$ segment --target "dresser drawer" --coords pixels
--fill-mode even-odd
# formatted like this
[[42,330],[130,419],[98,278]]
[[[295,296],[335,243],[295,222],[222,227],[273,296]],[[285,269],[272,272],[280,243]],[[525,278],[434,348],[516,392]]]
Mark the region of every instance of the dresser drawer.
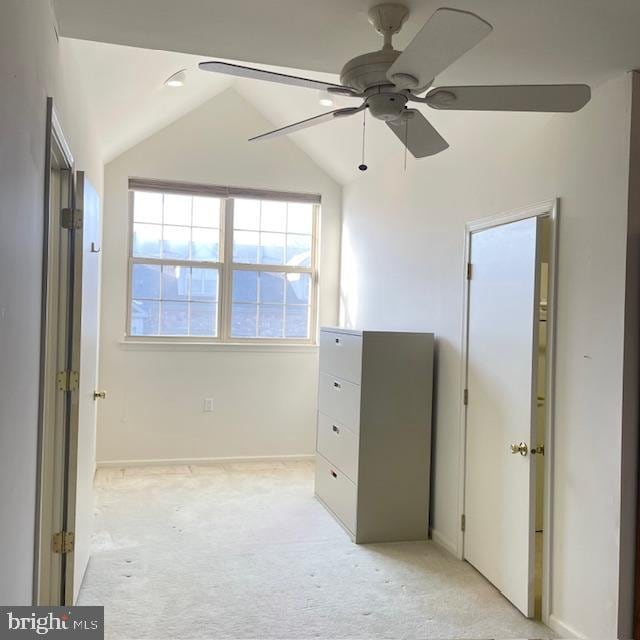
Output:
[[317,495],[351,533],[356,533],[356,510],[357,490],[356,485],[347,478],[337,467],[333,466],[321,455],[316,455],[316,468],[315,489]]
[[321,330],[320,337],[320,371],[360,385],[361,379],[362,343],[362,336]]
[[358,436],[352,431],[326,415],[318,413],[317,449],[330,463],[334,464],[351,480],[357,484],[358,440]]
[[356,432],[359,433],[360,405],[360,386],[331,375],[324,373],[320,373],[319,380],[319,411],[324,414]]

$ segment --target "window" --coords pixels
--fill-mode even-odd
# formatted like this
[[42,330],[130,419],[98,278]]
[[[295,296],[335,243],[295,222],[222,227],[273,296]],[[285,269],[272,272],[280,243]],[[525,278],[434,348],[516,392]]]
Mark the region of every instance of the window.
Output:
[[179,337],[231,342],[254,341],[311,342],[314,336],[317,289],[315,232],[319,208],[319,197],[191,185],[168,185],[130,180],[130,213],[129,302],[128,335],[134,337]]

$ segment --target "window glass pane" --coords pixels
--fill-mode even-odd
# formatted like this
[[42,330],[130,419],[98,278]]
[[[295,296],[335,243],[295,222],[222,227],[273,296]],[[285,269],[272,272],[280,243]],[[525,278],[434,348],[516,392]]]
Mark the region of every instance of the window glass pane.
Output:
[[189,334],[197,336],[217,336],[217,304],[213,303],[193,302],[190,305]]
[[163,226],[163,257],[168,258],[183,259],[185,260],[189,258],[190,230],[188,227],[171,226]]
[[[218,317],[222,282],[218,264],[222,254],[223,199],[206,195],[133,191],[133,198],[130,335],[205,336],[219,336]],[[233,198],[233,214],[231,263],[258,265],[256,272],[232,267],[230,299],[230,336],[240,338],[309,338],[312,279],[311,273],[287,273],[278,271],[282,267],[308,269],[311,265],[315,205],[248,198]]]
[[233,213],[235,229],[250,230],[258,231],[260,227],[260,201],[253,199],[234,199],[234,206]]
[[134,193],[134,221],[160,224],[162,223],[162,194],[160,193],[138,191]]
[[257,305],[253,304],[242,304],[234,303],[232,309],[231,334],[235,337],[256,337],[257,331]]
[[267,231],[286,232],[286,220],[287,204],[284,202],[268,201],[262,201],[261,206],[261,231]]
[[159,325],[160,302],[154,301],[133,299],[131,306],[131,325],[130,330],[132,335],[137,336],[149,336],[158,335]]
[[162,300],[187,300],[189,297],[189,288],[190,270],[188,267],[176,266],[168,266],[166,265],[162,267]]
[[262,272],[260,275],[260,303],[284,303],[285,287],[285,278],[283,273],[274,273]]
[[193,268],[191,271],[191,300],[203,300],[218,301],[218,271],[215,269],[209,269]]
[[193,227],[192,232],[192,244],[191,259],[195,260],[218,261],[219,257],[219,230],[205,228]]
[[275,233],[260,233],[260,239],[261,243],[260,250],[260,263],[265,264],[284,264],[285,246],[285,234]]
[[290,338],[309,338],[309,307],[305,306],[286,306],[285,331],[285,337]]
[[192,196],[172,194],[164,194],[164,219],[163,221],[165,225],[174,225],[191,226],[191,212]]
[[311,278],[310,274],[301,274],[294,273],[286,275],[286,303],[290,305],[293,304],[309,304]]
[[166,335],[188,335],[188,302],[180,302],[164,301],[161,303],[160,326],[160,333]]
[[234,231],[233,254],[233,261],[236,262],[254,264],[258,262],[258,256],[259,234],[256,232]]
[[158,225],[145,224],[135,223],[133,230],[133,257],[159,258],[161,255],[161,241],[162,227]]
[[218,228],[220,225],[220,198],[193,196],[193,214],[192,225],[199,227],[213,227]]
[[288,234],[287,237],[287,264],[291,266],[310,266],[311,262],[311,236]]
[[132,294],[134,298],[160,299],[160,266],[156,265],[140,264],[134,264],[132,271]]
[[284,306],[280,305],[260,305],[259,312],[259,336],[268,338],[283,337],[284,311]]
[[237,270],[233,272],[232,298],[233,302],[257,302],[258,298],[258,272]]
[[287,227],[287,231],[292,233],[311,234],[312,232],[312,221],[313,205],[305,203],[288,203]]

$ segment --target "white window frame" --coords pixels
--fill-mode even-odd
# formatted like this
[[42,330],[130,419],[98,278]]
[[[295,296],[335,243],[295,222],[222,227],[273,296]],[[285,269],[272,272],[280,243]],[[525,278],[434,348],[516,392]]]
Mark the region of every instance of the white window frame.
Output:
[[[128,228],[128,255],[125,341],[157,343],[201,343],[239,345],[317,345],[319,280],[318,275],[320,195],[304,194],[254,189],[130,178],[129,183]],[[218,301],[217,336],[196,336],[170,335],[144,336],[131,333],[132,289],[133,264],[175,265],[218,270]],[[221,201],[220,239],[219,258],[218,262],[206,261],[133,257],[134,195],[135,191],[149,191],[184,195],[218,197]],[[235,270],[277,273],[302,273],[310,275],[309,338],[263,337],[236,337],[231,335],[232,305],[232,277]],[[309,267],[294,267],[287,265],[236,263],[232,262],[234,229],[233,220],[235,198],[312,203],[312,230],[311,259]]]

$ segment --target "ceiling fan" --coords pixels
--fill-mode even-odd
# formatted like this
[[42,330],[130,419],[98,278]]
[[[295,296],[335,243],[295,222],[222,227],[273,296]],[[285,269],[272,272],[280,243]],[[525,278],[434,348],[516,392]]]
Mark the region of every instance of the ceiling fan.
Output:
[[384,3],[369,10],[369,20],[385,40],[382,49],[355,57],[346,63],[340,74],[340,85],[217,61],[202,62],[198,65],[203,70],[318,90],[363,100],[361,106],[337,109],[254,137],[250,141],[263,140],[291,133],[338,118],[350,116],[366,110],[374,117],[385,122],[389,128],[415,157],[420,158],[433,155],[445,150],[449,145],[418,109],[407,107],[411,101],[437,109],[452,110],[574,112],[586,105],[592,95],[589,86],[581,84],[561,85],[447,86],[431,87],[438,75],[492,32],[492,25],[470,12],[446,8],[437,9],[403,52],[393,49],[392,36],[399,32],[409,13],[406,7],[400,4]]

